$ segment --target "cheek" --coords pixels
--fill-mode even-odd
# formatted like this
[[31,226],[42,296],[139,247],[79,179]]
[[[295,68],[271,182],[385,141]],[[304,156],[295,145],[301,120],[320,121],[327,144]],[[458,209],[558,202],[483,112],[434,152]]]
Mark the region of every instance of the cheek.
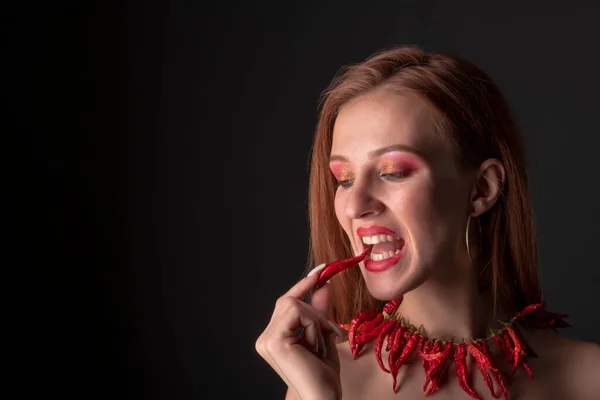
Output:
[[417,246],[423,249],[441,246],[443,242],[449,240],[457,221],[457,217],[462,211],[458,205],[456,191],[448,190],[449,185],[440,185],[429,180],[419,182],[402,193],[395,202],[394,210],[400,220],[405,224],[408,231]]
[[431,226],[436,217],[437,212],[436,208],[436,204],[432,201],[434,197],[434,189],[429,185],[425,185],[421,184],[408,188],[401,195],[397,197],[394,211],[398,216],[407,226],[411,231],[418,230],[423,227]]

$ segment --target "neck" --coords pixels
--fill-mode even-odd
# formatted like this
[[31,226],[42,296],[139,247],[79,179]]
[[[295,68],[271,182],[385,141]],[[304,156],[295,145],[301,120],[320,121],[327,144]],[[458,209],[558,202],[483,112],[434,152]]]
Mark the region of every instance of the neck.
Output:
[[480,338],[489,336],[489,329],[497,327],[496,321],[500,316],[494,316],[492,301],[488,293],[479,293],[475,279],[460,279],[450,280],[446,278],[441,280],[431,279],[405,295],[397,314],[411,324],[417,327],[422,326],[422,333],[429,338],[442,338],[456,342],[473,338]]

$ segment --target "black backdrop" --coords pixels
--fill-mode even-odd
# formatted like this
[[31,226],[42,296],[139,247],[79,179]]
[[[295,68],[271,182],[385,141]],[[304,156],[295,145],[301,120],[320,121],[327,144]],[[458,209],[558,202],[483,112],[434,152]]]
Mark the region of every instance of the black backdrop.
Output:
[[600,341],[596,294],[600,291],[596,254],[598,217],[598,95],[600,89],[597,6],[516,2],[494,6],[477,2],[414,1],[281,3],[166,1],[139,1],[21,4],[5,13],[6,65],[13,66],[4,86],[14,90],[5,109],[15,124],[12,137],[24,139],[22,157],[7,171],[18,180],[14,196],[23,208],[14,237],[24,240],[15,268],[28,278],[12,303],[21,318],[16,332],[26,343],[16,348],[20,361],[16,374],[25,380],[19,390],[81,398],[125,397],[133,399],[282,398],[286,387],[254,351],[254,342],[268,321],[274,300],[303,274],[308,245],[306,214],[308,154],[317,115],[317,98],[341,65],[359,61],[380,47],[402,43],[455,52],[482,66],[504,90],[526,135],[542,261],[541,272],[545,295],[552,310],[570,313],[573,327],[563,333],[573,338]]

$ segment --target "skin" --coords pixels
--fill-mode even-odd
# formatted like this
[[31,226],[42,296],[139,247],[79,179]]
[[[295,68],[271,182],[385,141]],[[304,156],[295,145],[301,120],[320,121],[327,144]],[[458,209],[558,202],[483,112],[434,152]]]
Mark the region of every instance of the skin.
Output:
[[[490,298],[477,289],[477,271],[467,253],[465,235],[468,217],[475,218],[493,207],[501,192],[505,174],[501,161],[490,158],[472,170],[461,169],[449,143],[434,130],[434,113],[425,102],[413,95],[398,95],[382,88],[355,99],[342,108],[335,123],[330,165],[332,172],[341,183],[335,195],[335,213],[356,254],[362,252],[363,244],[355,232],[358,227],[376,224],[393,230],[405,240],[405,253],[398,263],[386,271],[373,273],[360,266],[369,291],[379,300],[388,300],[404,294],[404,299],[398,311],[414,325],[423,325],[429,337],[463,338],[482,337],[495,325]],[[335,337],[326,320],[330,315],[331,296],[327,285],[315,293],[310,306],[299,301],[317,279],[313,276],[303,279],[278,300],[271,322],[257,341],[257,350],[290,387],[286,398],[317,399],[374,399],[421,398],[424,375],[420,360],[414,356],[407,366],[402,367],[399,377],[401,388],[398,396],[392,392],[392,377],[381,370],[375,361],[373,343],[365,347],[357,361],[353,359],[347,343],[333,344]],[[600,345],[566,339],[550,331],[523,332],[526,340],[540,357],[529,361],[536,378],[530,383],[525,372],[520,369],[509,389],[512,399],[556,398],[585,399],[600,398],[600,386],[592,375],[600,366]],[[457,385],[452,368],[449,380],[435,395],[435,399],[466,399],[471,398]],[[492,398],[473,364],[472,387],[485,398]],[[292,334],[299,325],[317,328],[300,341]],[[503,368],[508,368],[497,353],[496,362]],[[327,348],[326,354],[320,354],[316,344]],[[398,145],[403,148],[382,151]]]
[[[381,273],[370,273],[361,262],[362,273],[371,294],[382,301],[406,295],[398,311],[416,326],[424,324],[429,334],[438,337],[469,337],[481,332],[487,332],[487,322],[483,317],[490,314],[490,302],[478,294],[475,272],[466,250],[465,232],[468,216],[476,217],[493,206],[500,194],[504,177],[504,168],[498,160],[486,160],[478,170],[470,171],[460,168],[449,143],[435,131],[431,110],[424,102],[413,96],[399,96],[382,89],[353,100],[342,109],[335,124],[331,154],[333,171],[340,166],[338,159],[343,156],[342,168],[350,171],[351,180],[338,188],[335,197],[335,209],[338,220],[349,238],[355,253],[359,254],[364,245],[356,232],[357,228],[374,224],[392,229],[405,240],[405,254],[397,265]],[[415,169],[399,179],[381,176],[381,168],[391,158],[416,165]],[[373,156],[376,151],[399,145],[413,150],[392,151]]]

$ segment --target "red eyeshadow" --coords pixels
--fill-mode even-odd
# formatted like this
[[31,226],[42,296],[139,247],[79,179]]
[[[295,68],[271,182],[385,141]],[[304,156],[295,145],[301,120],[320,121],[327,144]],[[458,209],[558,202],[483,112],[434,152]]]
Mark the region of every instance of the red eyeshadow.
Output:
[[336,179],[340,180],[344,180],[351,179],[353,175],[349,169],[345,164],[345,163],[338,161],[334,161],[330,162],[329,166]]
[[380,163],[380,168],[382,172],[389,173],[411,170],[417,169],[421,164],[416,157],[406,153],[398,152],[391,152],[393,153],[388,153],[381,158]]

